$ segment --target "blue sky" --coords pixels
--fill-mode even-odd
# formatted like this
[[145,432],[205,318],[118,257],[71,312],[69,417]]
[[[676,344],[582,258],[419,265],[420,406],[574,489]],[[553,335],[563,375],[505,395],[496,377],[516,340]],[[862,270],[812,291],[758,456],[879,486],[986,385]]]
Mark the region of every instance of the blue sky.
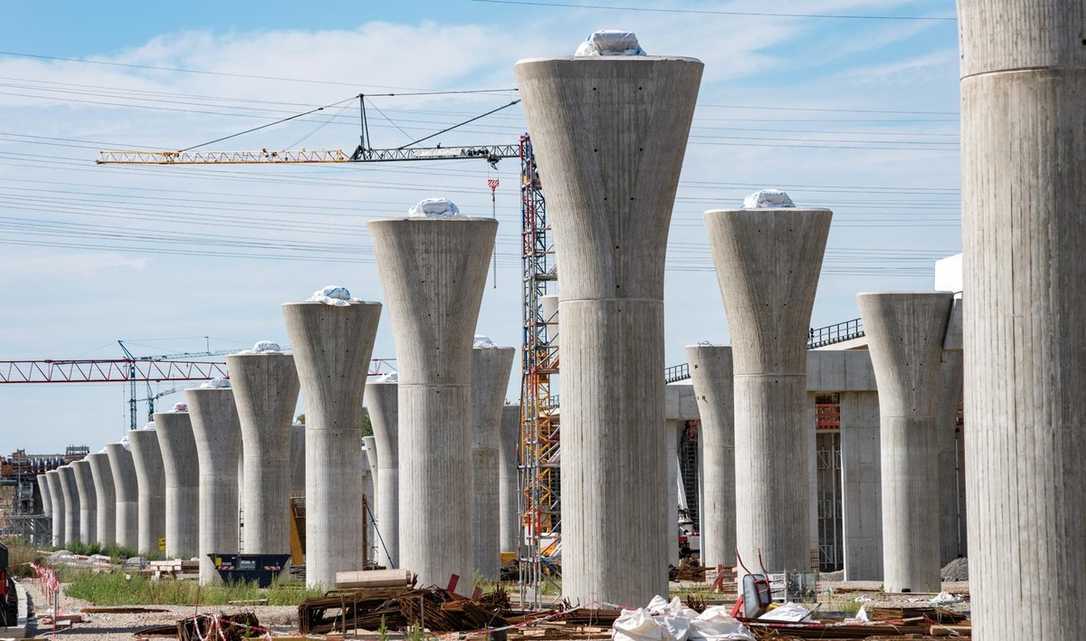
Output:
[[[506,161],[494,173],[483,163],[254,168],[96,168],[95,149],[140,146],[170,149],[201,142],[381,86],[441,89],[514,87],[512,65],[520,57],[567,54],[595,27],[635,30],[648,52],[698,56],[707,65],[671,227],[666,298],[667,360],[679,363],[684,345],[702,340],[727,342],[727,329],[701,222],[702,210],[735,204],[756,187],[784,187],[800,205],[830,206],[836,213],[812,324],[816,326],[855,317],[858,291],[931,288],[933,258],[958,251],[957,42],[954,22],[832,20],[529,7],[449,0],[442,2],[206,3],[7,3],[0,33],[3,51],[213,72],[197,74],[0,55],[0,295],[10,304],[0,321],[0,358],[115,357],[117,338],[130,338],[136,351],[147,354],[201,349],[206,334],[215,348],[243,347],[265,338],[286,341],[279,305],[330,283],[344,284],[361,298],[382,299],[365,220],[402,212],[420,198],[447,194],[467,213],[490,215],[486,178],[498,176],[498,285],[485,293],[479,331],[509,346],[520,344],[517,163]],[[124,434],[123,385],[70,386],[0,386],[0,404],[8,420],[0,450],[54,451],[73,441],[97,447]],[[390,120],[372,116],[375,143],[392,147],[508,101],[505,95],[373,99]],[[662,8],[881,15],[953,16],[953,2],[893,0],[802,0],[770,3],[738,0],[718,3],[666,2],[640,5]],[[353,147],[357,139],[353,106],[225,142],[220,149]],[[512,142],[525,125],[518,107],[439,138],[443,144]],[[386,316],[379,331],[375,356],[395,356]],[[261,258],[207,255],[228,252],[233,239]],[[306,260],[278,260],[291,243]],[[273,76],[311,81],[260,80],[250,76]]]

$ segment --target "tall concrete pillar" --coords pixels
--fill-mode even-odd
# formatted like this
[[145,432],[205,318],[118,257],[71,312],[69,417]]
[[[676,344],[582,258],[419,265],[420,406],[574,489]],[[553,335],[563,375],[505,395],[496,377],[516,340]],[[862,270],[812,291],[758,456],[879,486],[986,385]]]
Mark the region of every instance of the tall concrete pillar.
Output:
[[[317,302],[285,303],[283,310],[302,393],[305,399],[306,433],[306,578],[308,587],[334,588],[336,571],[358,570],[362,568],[363,554],[360,531],[362,486],[359,474],[362,410],[364,387],[381,310],[379,303],[353,302],[339,306]],[[246,513],[246,540],[251,517]]]
[[199,554],[199,460],[191,420],[187,409],[175,411],[155,413],[154,420],[159,441],[165,478],[165,533],[167,558],[189,559]]
[[104,451],[87,455],[85,460],[89,463],[96,500],[96,540],[104,548],[116,545],[116,498],[113,479],[108,456]]
[[139,491],[132,453],[121,443],[110,443],[105,446],[115,499],[115,520],[114,533],[117,546],[133,552],[138,549],[139,515]]
[[473,568],[483,580],[495,581],[499,578],[500,562],[500,542],[499,455],[502,408],[504,404],[512,365],[516,350],[512,347],[477,346],[472,349],[471,380],[472,420],[472,514]]
[[932,292],[928,293],[882,293],[860,294],[857,298],[868,341],[879,396],[884,588],[889,592],[940,592],[939,444],[936,429],[935,411],[942,377],[943,345],[953,294]]
[[51,500],[47,480],[45,473],[36,475],[36,479],[41,497],[42,509],[42,514],[51,518]]
[[845,581],[881,581],[883,577],[883,565],[879,396],[874,392],[841,392],[840,397],[840,415],[842,514],[844,577]]
[[248,553],[281,554],[290,552],[290,518],[289,498],[291,478],[291,427],[299,393],[300,385],[294,359],[290,354],[264,351],[233,354],[226,358],[239,420],[243,454],[245,537],[244,551]]
[[61,476],[59,470],[52,470],[46,473],[46,480],[50,496],[52,536],[52,547],[60,548],[64,547],[66,530],[65,525],[66,508],[65,510]]
[[376,455],[370,453],[370,443],[365,443],[373,437],[364,437],[361,453],[361,464],[360,469],[361,473],[363,494],[366,501],[367,511],[362,514],[363,524],[367,532],[367,548],[365,552],[365,560],[368,562],[377,560],[377,552],[382,545],[377,540],[374,524],[375,507],[377,490],[375,480],[375,473]]
[[811,313],[832,215],[829,210],[785,207],[708,211],[705,217],[732,343],[735,415],[736,541],[739,554],[748,567],[757,562],[759,550],[769,572],[809,569],[810,565],[812,491],[812,426],[808,421],[807,368],[807,341]]
[[701,424],[700,432],[702,500],[700,504],[702,565],[713,568],[717,565],[735,566],[736,504],[735,488],[736,478],[732,352],[729,346],[700,344],[685,347]]
[[81,507],[76,480],[75,470],[70,463],[59,468],[65,514],[64,523],[65,527],[64,534],[65,545],[82,542],[81,535]]
[[290,466],[291,470],[290,494],[292,498],[305,496],[305,425],[300,423],[296,423],[291,426]]
[[378,509],[378,496],[379,492],[377,474],[379,458],[378,452],[376,448],[376,440],[375,436],[371,435],[362,438],[366,458],[372,474],[372,484],[373,496],[368,505],[370,510],[375,518]]
[[138,490],[137,498],[138,506],[137,511],[138,517],[137,550],[140,555],[157,555],[165,551],[159,548],[159,540],[166,536],[165,497],[165,476],[158,436],[154,428],[145,428],[128,432],[129,446],[136,475]]
[[964,554],[965,547],[960,536],[961,511],[959,505],[958,453],[956,423],[963,396],[963,352],[946,350],[943,355],[936,408],[936,427],[938,459],[941,538],[940,564],[944,565]]
[[562,337],[562,437],[579,447],[563,447],[561,465],[563,564],[563,596],[575,603],[607,602],[639,607],[667,589],[668,532],[664,423],[663,272],[670,218],[703,65],[693,58],[644,56],[605,56],[522,60],[515,68],[542,180],[547,186],[561,274],[559,311]]
[[241,430],[233,390],[226,386],[209,386],[185,390],[185,398],[188,406],[197,454],[199,474],[198,489],[199,519],[198,556],[200,564],[199,581],[203,586],[222,583],[221,579],[209,555],[219,553],[235,553],[239,551],[237,459],[241,446]]
[[1083,332],[1086,280],[1084,203],[1086,198],[1086,47],[1082,46],[1083,10],[1081,3],[1061,0],[958,0],[958,20],[962,50],[961,73],[964,320],[967,512],[974,638],[984,641],[1006,641],[1030,629],[1047,641],[1068,641],[1082,638],[1081,597],[1086,592],[1086,434],[1081,427],[1086,423],[1086,336]]
[[[399,542],[400,566],[417,572],[420,585],[446,584],[453,573],[468,581],[473,576],[471,468],[471,349],[497,227],[494,219],[455,215],[442,217],[415,217],[370,221],[382,285],[389,307],[397,354],[400,476]],[[442,514],[456,514],[456,518],[435,517]]]
[[815,569],[821,567],[821,537],[819,525],[819,505],[821,498],[818,467],[817,394],[808,391],[807,398],[804,434],[808,440],[806,451],[808,455],[809,486],[811,490],[808,505],[809,530],[810,538],[808,549],[808,567]]
[[93,478],[89,462],[84,459],[71,463],[78,493],[80,509],[80,530],[79,539],[87,545],[92,545],[98,542],[97,531],[97,496],[95,490]]
[[365,395],[374,436],[377,455],[376,483],[377,487],[377,525],[384,545],[378,548],[378,562],[390,568],[399,568],[399,495],[398,428],[398,383],[385,377],[367,382]]
[[680,498],[679,485],[681,475],[678,454],[678,446],[682,432],[685,428],[685,420],[665,420],[665,444],[664,455],[667,471],[667,490],[666,495],[667,525],[666,529],[668,561],[669,565],[677,567],[680,560],[680,552],[678,538],[678,519]]
[[499,516],[500,520],[499,541],[499,550],[503,553],[517,553],[519,548],[520,534],[520,517],[518,505],[518,449],[519,451],[521,409],[518,405],[505,405],[502,409],[498,468],[499,472]]

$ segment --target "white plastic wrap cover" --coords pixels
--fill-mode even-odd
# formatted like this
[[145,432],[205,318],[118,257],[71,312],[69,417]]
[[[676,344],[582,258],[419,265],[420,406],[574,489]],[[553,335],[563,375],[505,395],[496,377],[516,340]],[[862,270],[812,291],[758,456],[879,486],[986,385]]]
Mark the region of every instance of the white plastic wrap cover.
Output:
[[411,217],[448,217],[460,215],[460,211],[455,203],[447,198],[441,197],[423,199],[409,209],[408,214]]
[[339,306],[347,306],[354,302],[361,302],[356,299],[352,298],[350,292],[346,287],[335,285],[329,285],[313,293],[308,301],[315,302],[319,302],[330,305]]
[[497,346],[488,336],[482,335],[475,335],[473,342],[473,348],[483,348],[487,349],[496,348]]
[[794,208],[795,204],[786,192],[776,189],[766,189],[751,194],[744,198],[742,209],[780,208]]
[[640,46],[636,34],[632,32],[621,30],[599,30],[594,32],[582,43],[578,46],[574,57],[630,55],[643,56],[647,54]]
[[231,386],[229,379],[218,377],[209,380],[201,384],[199,388],[206,389],[221,389],[230,388]]

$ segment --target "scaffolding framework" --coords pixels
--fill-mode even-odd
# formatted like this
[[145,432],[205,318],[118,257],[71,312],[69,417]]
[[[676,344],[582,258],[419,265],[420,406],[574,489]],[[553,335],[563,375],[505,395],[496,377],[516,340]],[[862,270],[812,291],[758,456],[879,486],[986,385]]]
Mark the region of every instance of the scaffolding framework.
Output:
[[520,444],[518,449],[520,474],[519,510],[521,517],[522,543],[519,558],[521,596],[524,603],[540,607],[540,585],[552,568],[545,567],[544,556],[557,548],[560,529],[560,511],[558,489],[559,424],[556,399],[551,390],[552,376],[558,373],[559,360],[555,336],[549,335],[548,320],[543,314],[542,298],[557,281],[544,198],[530,138],[525,135],[520,138],[523,288],[523,322]]

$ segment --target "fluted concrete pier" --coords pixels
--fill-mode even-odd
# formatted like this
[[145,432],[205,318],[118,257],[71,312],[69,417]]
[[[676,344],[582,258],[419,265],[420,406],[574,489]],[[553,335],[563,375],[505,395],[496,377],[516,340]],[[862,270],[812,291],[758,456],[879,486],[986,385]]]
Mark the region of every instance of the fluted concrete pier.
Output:
[[720,564],[731,567],[735,566],[736,504],[735,486],[736,478],[732,351],[730,346],[700,344],[685,347],[701,423],[700,441],[702,498],[700,508],[702,565],[712,568]]
[[102,547],[108,547],[116,544],[116,495],[108,455],[102,451],[88,455],[85,460],[89,463],[96,500],[96,540]]
[[940,592],[940,516],[938,505],[940,475],[935,413],[942,376],[943,345],[952,299],[951,293],[924,292],[920,293],[872,293],[857,295],[878,388],[880,418],[884,589],[889,592]]
[[363,561],[361,539],[361,480],[358,470],[361,458],[359,427],[361,423],[364,388],[381,309],[378,303],[356,302],[341,306],[312,302],[284,304],[283,309],[305,405],[306,427],[306,576],[309,587],[334,588],[336,571],[361,570]]
[[[445,584],[453,573],[468,581],[473,576],[471,470],[471,348],[497,227],[494,219],[459,216],[435,218],[419,217],[371,221],[368,226],[374,239],[379,272],[389,310],[397,352],[400,478],[400,511],[399,534],[400,567],[415,570],[421,584]],[[435,514],[457,514],[456,519],[434,519]]]
[[72,467],[78,495],[80,508],[80,540],[88,545],[98,542],[97,531],[97,497],[90,465],[87,459],[72,462]]
[[60,472],[56,470],[52,470],[46,473],[46,480],[50,497],[52,546],[59,548],[63,547],[65,542],[65,520],[66,512]]
[[42,513],[51,519],[51,499],[46,475],[43,473],[36,475],[36,479],[38,486],[41,499],[42,509]]
[[502,409],[498,468],[499,474],[500,552],[507,553],[515,553],[519,550],[520,532],[520,517],[518,505],[518,455],[520,435],[520,404],[516,405],[505,405]]
[[575,603],[606,602],[638,607],[667,589],[668,527],[664,428],[663,275],[669,223],[703,65],[692,58],[642,56],[607,56],[524,60],[515,66],[536,157],[551,195],[548,202],[562,274],[560,301],[562,360],[562,435],[579,447],[563,449],[561,462],[563,551],[563,596]]
[[162,553],[158,541],[166,536],[165,498],[165,476],[158,436],[154,429],[144,428],[128,432],[129,444],[138,487],[137,498],[138,505],[137,550],[142,555]]
[[241,431],[233,391],[230,387],[201,387],[185,391],[198,459],[199,475],[198,491],[199,513],[198,557],[200,562],[199,581],[202,585],[214,585],[222,582],[209,554],[239,552],[237,459],[241,448]]
[[290,497],[305,497],[305,425],[300,423],[293,423],[290,430],[291,435],[290,466],[291,470]]
[[165,477],[165,532],[167,557],[187,559],[197,556],[199,549],[199,461],[190,417],[187,410],[156,413],[154,419],[160,447]]
[[245,553],[278,554],[290,552],[290,521],[289,500],[291,477],[291,429],[300,386],[294,359],[290,354],[275,352],[236,353],[226,357],[240,426],[243,453],[245,536],[244,549]]
[[398,383],[375,378],[367,383],[365,396],[373,431],[377,458],[376,480],[377,492],[377,525],[384,545],[378,547],[378,562],[390,568],[399,568],[399,495],[398,428]]
[[501,430],[501,416],[515,352],[514,347],[475,347],[472,351],[472,416],[473,526],[472,530],[474,569],[483,580],[495,581],[499,578],[500,562],[500,547],[499,454]]
[[966,556],[966,547],[961,526],[964,507],[959,504],[960,497],[958,435],[956,425],[963,398],[963,353],[959,350],[944,350],[941,368],[941,379],[939,387],[935,413],[938,457],[941,533],[940,542],[941,548],[940,561],[941,567],[957,558]]
[[132,454],[122,443],[109,443],[105,447],[110,469],[115,497],[115,523],[114,532],[116,545],[131,551],[137,551],[139,542],[139,488]]
[[812,428],[807,415],[807,342],[810,318],[832,214],[826,209],[764,208],[707,211],[705,217],[732,344],[735,416],[736,506],[736,543],[740,556],[750,568],[760,553],[769,572],[808,570],[811,566],[811,526]]
[[981,641],[1005,641],[1020,638],[1024,629],[1047,641],[1068,641],[1082,639],[1081,601],[1086,591],[1086,456],[1086,333],[1086,263],[1082,256],[1086,233],[1083,205],[1086,199],[1086,49],[1083,45],[1082,3],[1059,0],[958,0],[961,53],[962,192],[964,269],[965,413],[968,429],[965,463],[973,636]]
[[81,535],[81,506],[76,479],[75,470],[70,463],[57,469],[60,473],[61,487],[65,511],[64,526],[65,524],[64,537],[65,545],[82,542]]
[[881,581],[883,577],[883,559],[879,398],[875,391],[850,391],[839,394],[841,455],[842,514],[844,575],[846,581]]
[[378,540],[373,517],[376,513],[377,491],[375,476],[376,458],[375,450],[371,450],[373,443],[373,437],[364,437],[363,442],[361,466],[362,486],[368,512],[363,513],[363,519],[367,532],[368,546],[366,550],[366,561],[375,561],[378,556],[378,551],[381,546]]

